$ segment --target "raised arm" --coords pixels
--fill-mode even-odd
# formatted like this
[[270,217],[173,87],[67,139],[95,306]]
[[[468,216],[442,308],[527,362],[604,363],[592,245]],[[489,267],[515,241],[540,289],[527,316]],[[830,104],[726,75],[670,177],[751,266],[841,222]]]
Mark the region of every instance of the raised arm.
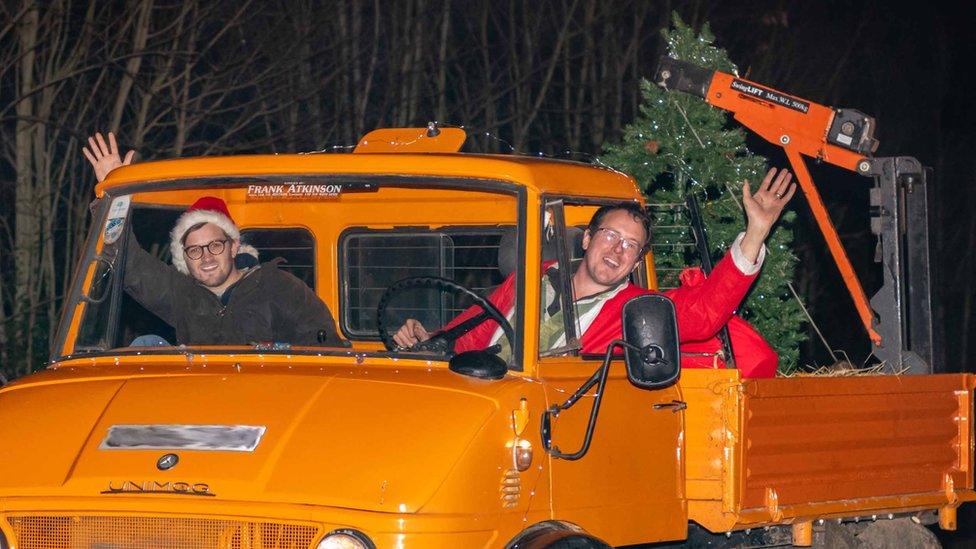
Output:
[[767,173],[762,183],[754,194],[750,192],[748,181],[743,183],[743,204],[747,217],[747,225],[745,234],[740,244],[742,253],[745,259],[753,264],[757,262],[763,245],[773,226],[779,218],[786,204],[792,197],[797,187],[792,181],[792,174],[786,169],[771,168]]
[[728,321],[745,296],[760,271],[764,242],[788,202],[795,192],[796,186],[792,182],[792,175],[788,170],[771,168],[755,193],[751,193],[747,181],[743,185],[743,203],[747,218],[746,231],[737,238],[729,252],[715,267],[710,276],[697,286],[683,285],[666,293],[675,301],[681,341],[701,341],[713,337]]
[[175,329],[178,316],[176,309],[176,296],[193,290],[194,284],[190,278],[181,274],[144,250],[140,245],[131,229],[131,219],[130,222],[124,271],[124,288],[127,293],[147,309]]
[[94,136],[88,137],[88,147],[82,147],[82,153],[92,166],[98,181],[103,181],[111,171],[121,166],[128,165],[133,161],[135,151],[131,150],[127,152],[124,158],[121,157],[115,135],[111,132],[108,133],[108,141],[105,140],[100,132],[96,132]]

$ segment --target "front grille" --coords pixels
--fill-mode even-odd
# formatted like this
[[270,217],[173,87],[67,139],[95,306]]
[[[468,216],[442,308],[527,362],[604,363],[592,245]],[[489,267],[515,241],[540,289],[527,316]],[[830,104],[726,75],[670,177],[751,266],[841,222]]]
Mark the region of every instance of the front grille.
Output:
[[18,549],[63,549],[86,548],[113,549],[202,549],[206,548],[237,549],[308,549],[314,541],[318,529],[315,525],[200,518],[68,515],[20,515],[7,517],[16,537]]

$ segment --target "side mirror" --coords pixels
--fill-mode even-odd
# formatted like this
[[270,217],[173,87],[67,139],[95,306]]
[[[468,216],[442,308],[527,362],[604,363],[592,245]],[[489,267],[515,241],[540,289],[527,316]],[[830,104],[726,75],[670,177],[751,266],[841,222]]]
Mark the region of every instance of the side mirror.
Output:
[[650,389],[665,387],[676,383],[680,372],[680,357],[675,308],[673,303],[668,297],[658,294],[649,294],[633,298],[625,303],[622,314],[624,340],[628,344],[625,348],[625,361],[629,380],[638,387]]

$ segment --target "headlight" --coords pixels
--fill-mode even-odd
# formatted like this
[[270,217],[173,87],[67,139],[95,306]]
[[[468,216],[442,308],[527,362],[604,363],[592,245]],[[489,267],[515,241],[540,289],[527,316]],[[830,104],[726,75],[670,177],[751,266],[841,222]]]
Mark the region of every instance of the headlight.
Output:
[[[327,534],[317,545],[317,549],[375,549],[375,546],[369,538],[361,532],[351,529],[338,529]],[[4,549],[1,545],[0,549]]]

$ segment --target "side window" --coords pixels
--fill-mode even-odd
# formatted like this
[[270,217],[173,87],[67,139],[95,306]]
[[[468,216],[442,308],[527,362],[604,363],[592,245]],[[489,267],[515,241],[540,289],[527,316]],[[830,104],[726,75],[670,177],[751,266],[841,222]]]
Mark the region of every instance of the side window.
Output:
[[[584,298],[567,305],[567,299],[560,303],[554,302],[558,298],[566,295],[573,296],[572,277],[578,268],[587,268],[583,263],[585,253],[582,247],[583,235],[599,204],[566,201],[554,199],[547,201],[546,229],[542,244],[543,261],[556,259],[559,239],[565,245],[569,268],[543,277],[540,287],[542,321],[538,332],[540,356],[552,356],[577,354],[581,347],[580,342],[582,335],[601,313],[603,301]],[[642,269],[637,269],[630,274],[630,281],[646,288],[646,277]],[[584,354],[583,359],[602,358],[602,352],[599,356]],[[568,308],[569,312],[563,313]]]
[[[394,283],[406,277],[432,276],[450,279],[486,297],[504,278],[498,267],[499,245],[504,231],[498,228],[473,228],[464,227],[435,230],[418,229],[389,231],[375,231],[355,229],[346,233],[340,240],[341,314],[341,328],[350,339],[377,339],[376,307],[384,291]],[[388,309],[390,326],[399,326],[408,318],[414,318],[433,330],[444,325],[472,304],[463,296],[426,290],[415,290],[398,295]]]
[[555,356],[575,353],[580,347],[579,338],[580,332],[573,305],[572,274],[578,266],[578,258],[583,256],[576,249],[579,245],[577,238],[579,230],[572,226],[567,226],[563,200],[548,200],[542,213],[544,229],[541,236],[540,247],[543,275],[539,281],[540,319],[538,334],[540,356]]
[[304,282],[312,289],[316,290],[315,263],[315,244],[314,237],[309,230],[302,228],[254,228],[242,230],[241,238],[242,242],[254,247],[259,252],[259,261],[263,262],[282,257],[285,261],[278,264],[278,268],[292,274]]

